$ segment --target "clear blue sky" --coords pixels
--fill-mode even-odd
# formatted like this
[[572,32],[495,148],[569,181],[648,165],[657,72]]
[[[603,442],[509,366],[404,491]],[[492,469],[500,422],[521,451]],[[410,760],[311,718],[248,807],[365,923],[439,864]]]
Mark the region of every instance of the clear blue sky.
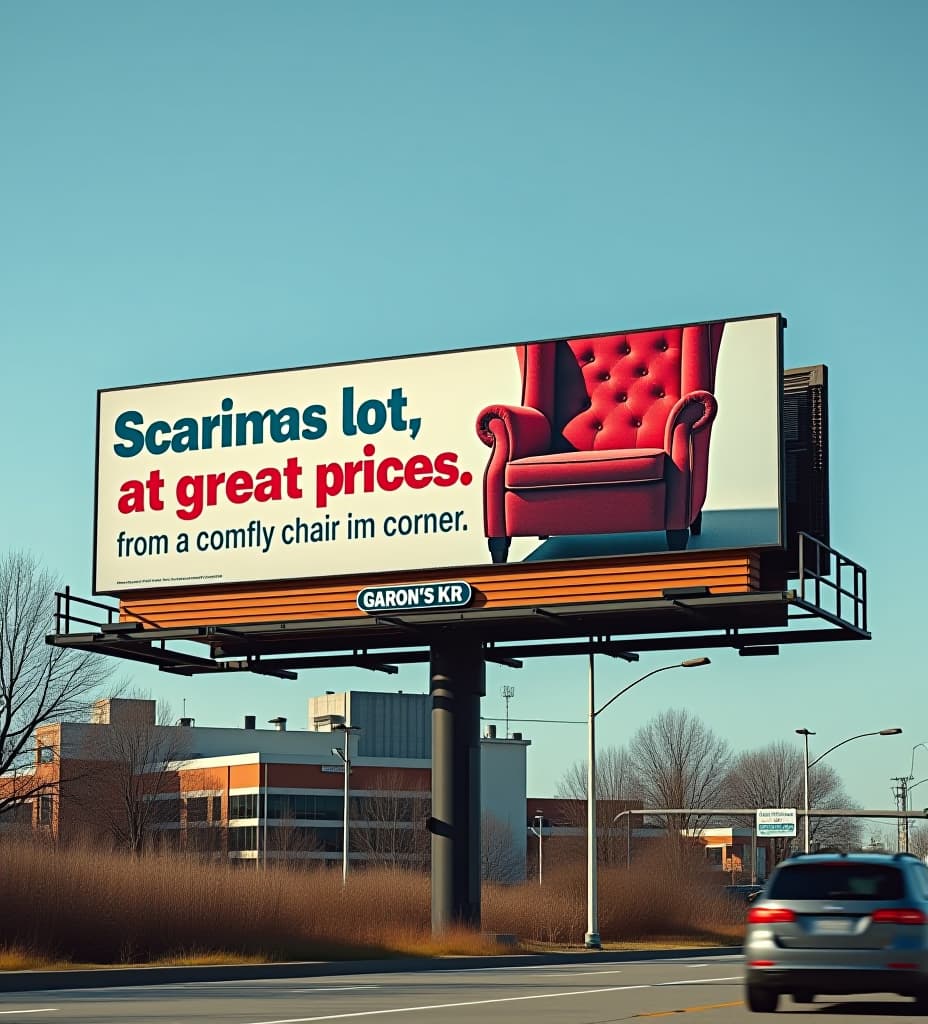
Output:
[[[833,543],[870,569],[873,642],[785,650],[778,659],[744,659],[719,651],[710,669],[663,674],[624,697],[600,720],[601,743],[621,742],[661,708],[686,704],[740,749],[814,729],[819,750],[855,732],[901,724],[901,738],[862,740],[832,755],[855,798],[869,806],[890,806],[889,777],[908,772],[913,744],[928,740],[925,706],[925,388],[928,360],[922,311],[926,274],[926,6],[913,2],[559,2],[176,2],[7,2],[0,7],[0,285],[2,546],[32,549],[79,592],[90,594],[95,396],[98,388],[775,311],[787,315],[786,365],[826,362],[831,370]],[[419,666],[390,679],[357,671],[302,676],[297,684],[248,677],[178,680],[139,670],[135,681],[207,724],[237,724],[245,712],[305,724],[308,695],[340,687],[425,689],[427,671]],[[484,714],[501,714],[500,685],[514,683],[513,715],[577,718],[585,700],[585,665],[579,658],[531,665],[518,674],[491,666]],[[550,795],[567,764],[585,753],[583,728],[528,726],[531,792]],[[629,667],[602,659],[603,696],[629,681]],[[915,775],[928,777],[928,751],[918,751]],[[644,656],[641,671],[662,663]]]

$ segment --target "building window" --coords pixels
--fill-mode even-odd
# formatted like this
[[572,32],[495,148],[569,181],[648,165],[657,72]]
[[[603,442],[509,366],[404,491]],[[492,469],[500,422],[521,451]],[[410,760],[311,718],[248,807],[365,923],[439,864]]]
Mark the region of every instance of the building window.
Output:
[[342,848],[343,833],[341,829],[335,828],[321,828],[312,830],[312,836],[315,841],[323,851],[330,852],[340,852]]
[[230,828],[228,832],[229,850],[233,852],[252,851],[257,849],[257,826],[240,826]]
[[53,763],[54,759],[54,748],[49,745],[40,744],[37,749],[37,758],[38,762],[44,764]]
[[170,798],[156,799],[152,800],[152,812],[151,819],[154,824],[176,824],[180,822],[181,804],[181,800],[176,797],[168,797]]
[[341,793],[333,795],[320,795],[300,793],[270,793],[265,796],[264,792],[257,794],[232,795],[229,799],[229,810],[228,815],[230,819],[267,818],[271,820],[291,822],[314,821],[341,821],[343,813],[343,797]]
[[221,821],[221,796],[212,796],[212,804],[211,819],[213,823],[217,823]]
[[243,795],[231,795],[229,801],[229,815],[230,819],[242,819],[255,818],[258,816],[257,811],[258,801],[257,794],[245,794]]
[[49,795],[43,795],[38,797],[38,821],[40,825],[51,825],[53,817],[53,797]]
[[31,825],[32,821],[32,810],[30,802],[23,803],[10,806],[5,810],[0,811],[0,826],[8,824],[13,825],[17,824],[24,825]]
[[722,859],[723,847],[706,847],[706,856],[709,863],[721,867],[722,863]]
[[208,806],[208,801],[206,797],[189,797],[186,799],[187,823],[207,822]]
[[340,820],[343,812],[343,798],[341,794],[332,796],[307,794],[270,794],[268,798],[267,815],[270,819],[299,821],[316,820]]

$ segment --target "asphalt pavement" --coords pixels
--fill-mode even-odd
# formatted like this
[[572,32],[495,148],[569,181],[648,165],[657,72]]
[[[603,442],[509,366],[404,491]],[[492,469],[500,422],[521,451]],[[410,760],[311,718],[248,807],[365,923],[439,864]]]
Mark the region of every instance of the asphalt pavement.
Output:
[[[741,956],[694,956],[632,961],[587,959],[575,963],[461,967],[382,973],[183,983],[145,986],[2,993],[0,997],[0,1024],[45,1021],[55,1024],[105,1024],[130,1021],[157,1024],[307,1024],[318,1021],[407,1021],[411,1024],[608,1024],[688,1015],[694,1024],[731,1024],[768,1019],[748,1012],[743,1003]],[[811,1006],[782,1001],[783,1014],[831,1018],[837,1015],[865,1021],[916,1021],[912,1001],[888,996],[847,998],[832,1002],[820,996]]]

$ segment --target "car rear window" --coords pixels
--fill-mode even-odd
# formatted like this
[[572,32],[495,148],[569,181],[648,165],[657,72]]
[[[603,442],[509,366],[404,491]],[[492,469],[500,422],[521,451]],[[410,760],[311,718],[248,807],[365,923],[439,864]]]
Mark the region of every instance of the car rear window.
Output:
[[897,900],[904,896],[904,886],[902,872],[894,867],[874,864],[850,863],[837,862],[821,864],[798,864],[780,868],[771,882],[768,898],[787,900],[814,900],[831,899],[854,900]]

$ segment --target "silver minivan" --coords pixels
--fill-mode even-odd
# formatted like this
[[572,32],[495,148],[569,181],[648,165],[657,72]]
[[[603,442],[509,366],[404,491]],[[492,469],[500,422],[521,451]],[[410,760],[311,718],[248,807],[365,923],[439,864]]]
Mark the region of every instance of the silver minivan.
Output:
[[817,994],[897,993],[915,998],[918,1013],[928,1013],[928,867],[912,854],[813,854],[793,856],[779,865],[749,910],[745,942],[747,1006],[754,1012],[775,1012],[781,995],[790,994],[797,1003],[810,1003]]

